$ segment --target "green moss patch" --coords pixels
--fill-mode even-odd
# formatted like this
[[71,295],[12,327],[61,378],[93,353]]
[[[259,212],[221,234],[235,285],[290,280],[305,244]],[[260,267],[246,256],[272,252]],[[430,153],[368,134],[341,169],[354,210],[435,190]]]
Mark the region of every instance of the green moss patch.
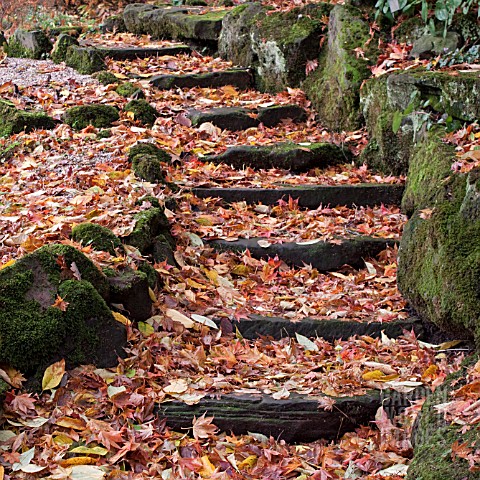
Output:
[[110,72],[105,70],[101,70],[93,74],[92,77],[98,80],[101,84],[106,85],[115,84],[119,82],[119,80],[114,74]]
[[132,100],[124,106],[124,111],[133,113],[134,119],[140,121],[142,124],[150,126],[154,124],[156,119],[159,115],[158,111],[153,107],[144,99],[137,100]]
[[122,245],[118,237],[109,229],[97,224],[89,223],[76,225],[72,230],[72,237],[75,241],[80,242],[86,246],[91,246],[95,250],[108,252],[112,255],[116,255],[116,249],[121,248]]
[[19,110],[11,103],[5,100],[0,100],[0,137],[7,136],[25,131],[26,133],[36,129],[53,129],[55,126],[55,121],[42,112],[30,112]]
[[32,31],[28,31],[18,28],[10,38],[6,50],[7,54],[11,57],[28,58],[38,59],[45,58],[48,53],[52,50],[52,45],[50,41],[43,31],[39,30]]
[[134,84],[130,82],[125,82],[123,83],[117,87],[116,92],[120,95],[127,98],[132,96],[139,88]]
[[56,63],[59,63],[66,60],[67,51],[70,46],[79,44],[77,39],[63,32],[57,39],[54,45],[51,55],[52,60]]
[[133,158],[132,164],[132,168],[136,175],[143,180],[153,183],[165,183],[165,179],[163,175],[162,168],[161,164],[157,157],[153,155],[138,155]]
[[163,150],[152,143],[137,143],[131,147],[128,151],[128,158],[131,162],[136,157],[143,155],[152,155],[156,157],[160,162],[164,162],[169,163],[171,160],[171,156],[164,150]]
[[68,48],[65,57],[65,63],[82,74],[92,74],[106,69],[103,57],[96,49],[73,45]]
[[73,107],[67,110],[64,116],[64,122],[78,130],[85,128],[90,125],[92,125],[97,128],[107,128],[111,126],[113,122],[117,121],[119,118],[119,114],[117,108],[107,105],[84,105]]

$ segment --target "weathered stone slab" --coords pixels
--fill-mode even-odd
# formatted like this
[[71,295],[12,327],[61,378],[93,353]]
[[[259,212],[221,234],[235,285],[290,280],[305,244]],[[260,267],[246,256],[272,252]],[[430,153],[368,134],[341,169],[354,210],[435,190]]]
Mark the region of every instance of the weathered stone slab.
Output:
[[208,122],[222,129],[237,131],[259,126],[261,122],[267,127],[272,127],[288,119],[298,123],[306,119],[306,113],[304,109],[296,105],[280,105],[256,109],[248,109],[232,107],[225,107],[210,109],[205,111],[191,110],[188,114],[193,126],[201,125],[203,123]]
[[210,72],[198,74],[170,75],[165,74],[156,76],[151,79],[150,83],[160,89],[183,88],[192,88],[196,87],[205,88],[216,88],[224,86],[231,85],[240,89],[246,90],[253,86],[253,77],[251,73],[248,69],[233,69],[216,72]]
[[[320,439],[332,440],[340,438],[343,434],[362,425],[366,425],[375,419],[375,413],[382,404],[392,416],[410,404],[409,399],[416,394],[401,395],[396,392],[382,392],[372,391],[363,396],[341,397],[309,396],[292,393],[288,399],[276,400],[268,395],[249,395],[227,394],[211,398],[205,397],[198,404],[190,406],[178,401],[158,404],[155,412],[161,417],[166,417],[168,426],[179,431],[191,428],[194,417],[198,418],[205,413],[215,418],[213,422],[221,431],[232,432],[237,435],[252,432],[283,439],[287,442],[311,442]],[[334,399],[335,403],[331,410],[319,408],[319,401],[325,398]],[[424,394],[418,392],[417,396]]]
[[335,320],[321,320],[306,318],[294,322],[287,318],[275,317],[268,317],[257,315],[250,315],[248,319],[236,320],[232,322],[233,329],[237,329],[245,339],[254,339],[264,336],[272,337],[277,340],[286,337],[294,337],[297,333],[307,337],[316,337],[323,338],[327,341],[334,341],[340,339],[347,339],[353,336],[367,335],[374,338],[379,338],[383,332],[390,338],[397,338],[407,331],[414,331],[418,338],[424,338],[425,330],[419,319],[415,318],[384,323],[380,322],[362,322]]
[[102,55],[94,48],[72,45],[67,48],[65,59],[65,63],[76,70],[80,73],[89,75],[99,71],[105,70],[106,68]]
[[152,47],[133,47],[129,48],[125,47],[118,48],[102,47],[97,48],[98,52],[105,57],[109,57],[115,60],[130,60],[138,58],[146,58],[158,56],[168,56],[166,55],[174,56],[182,54],[190,54],[192,50],[188,45],[179,45],[178,46],[164,47],[160,47],[156,48]]
[[231,165],[235,168],[241,168],[248,166],[258,169],[278,168],[282,169],[286,169],[296,172],[308,171],[313,168],[322,168],[347,162],[351,157],[349,152],[333,144],[327,143],[321,143],[306,145],[301,145],[285,143],[271,146],[241,146],[229,148],[224,153],[217,155],[206,156],[202,159],[207,162],[212,162],[216,164],[223,163]]
[[354,238],[338,239],[341,243],[319,241],[318,243],[305,245],[292,242],[272,244],[266,248],[262,247],[258,244],[258,240],[268,240],[259,238],[241,239],[232,242],[224,240],[212,240],[207,243],[219,251],[238,251],[242,252],[248,249],[253,258],[262,259],[272,258],[276,256],[287,263],[294,266],[301,266],[308,264],[320,271],[332,271],[337,270],[346,265],[358,268],[364,267],[364,259],[375,256],[388,247],[393,247],[398,241],[387,239],[359,236]]
[[330,186],[318,185],[284,186],[278,189],[230,187],[226,188],[216,187],[211,188],[207,187],[193,188],[193,193],[200,198],[219,197],[228,203],[244,201],[250,204],[261,203],[265,205],[275,205],[281,199],[293,198],[298,200],[299,207],[315,209],[322,205],[338,206],[343,205],[350,207],[354,205],[359,206],[371,206],[383,204],[388,205],[400,205],[404,189],[404,185],[394,184],[357,184],[355,185],[344,185]]

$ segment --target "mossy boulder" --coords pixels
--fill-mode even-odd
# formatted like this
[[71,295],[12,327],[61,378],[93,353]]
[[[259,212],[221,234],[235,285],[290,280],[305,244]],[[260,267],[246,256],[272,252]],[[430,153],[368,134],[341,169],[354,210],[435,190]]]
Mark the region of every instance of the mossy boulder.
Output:
[[73,128],[79,130],[85,128],[90,125],[92,125],[97,128],[109,128],[113,123],[119,119],[119,114],[117,108],[112,106],[99,104],[97,105],[85,105],[73,107],[67,110],[64,115],[64,122]]
[[163,235],[171,249],[175,244],[170,232],[170,226],[163,208],[157,208],[153,207],[135,214],[135,226],[133,230],[129,235],[122,238],[123,242],[127,244],[135,247],[143,254],[147,254],[151,253],[152,248],[158,236]]
[[91,76],[94,78],[99,82],[104,85],[106,85],[115,84],[119,82],[119,80],[114,74],[110,72],[105,70],[101,70],[101,71],[96,72]]
[[[317,110],[321,123],[331,129],[339,131],[344,130],[348,131],[355,130],[361,127],[363,122],[360,107],[360,87],[365,79],[369,78],[371,74],[369,68],[376,60],[377,55],[375,41],[371,39],[369,23],[364,18],[362,12],[355,7],[344,5],[336,5],[331,11],[328,29],[328,40],[320,56],[318,68],[309,75],[303,85],[303,89]],[[365,54],[360,54],[356,49],[361,49]]]
[[99,71],[105,70],[106,66],[102,54],[94,48],[73,45],[68,48],[65,57],[65,63],[76,70],[80,73],[89,75]]
[[103,33],[107,33],[111,32],[118,33],[122,33],[127,31],[125,23],[123,16],[119,15],[111,15],[104,20],[100,26],[100,31]]
[[475,172],[469,175],[459,174],[452,174],[441,182],[433,165],[427,169],[422,184],[428,189],[429,181],[436,184],[441,184],[435,196],[429,202],[421,202],[422,210],[416,211],[405,226],[399,250],[398,284],[401,292],[422,319],[432,322],[442,329],[453,333],[458,337],[473,337],[480,343],[480,212],[478,208],[479,200],[472,190],[477,188],[478,180]]
[[421,71],[417,72],[395,73],[366,81],[361,91],[361,106],[370,138],[369,143],[360,160],[387,173],[406,174],[413,147],[421,138],[425,132],[429,111],[437,112],[461,121],[472,121],[480,117],[480,79],[477,74],[455,72],[455,76],[445,72],[438,72]]
[[147,12],[157,10],[156,6],[148,4],[133,3],[126,6],[123,12],[123,18],[127,31],[136,34],[143,34],[147,33],[145,29],[145,25],[143,19],[144,16]]
[[[57,244],[43,247],[19,260],[14,264],[0,271],[0,362],[8,364],[29,374],[37,373],[53,362],[65,358],[69,367],[85,363],[95,363],[99,366],[113,366],[126,341],[125,329],[113,317],[105,301],[109,294],[109,286],[106,278],[87,257],[71,246]],[[67,304],[62,308],[54,306],[59,295]]]
[[27,31],[23,29],[17,29],[9,39],[7,49],[7,54],[12,57],[39,59],[46,58],[52,49],[52,45],[46,34],[41,30]]
[[123,83],[117,87],[115,91],[120,95],[127,98],[132,97],[135,92],[139,90],[139,88],[134,84],[130,82],[125,82]]
[[124,110],[125,111],[133,114],[133,119],[138,121],[143,124],[148,126],[152,126],[155,122],[156,118],[159,116],[159,112],[153,107],[144,99],[140,99],[138,100],[132,100],[125,105]]
[[457,457],[452,460],[452,447],[456,441],[460,445],[465,443],[469,446],[474,446],[480,435],[479,425],[472,425],[470,429],[462,433],[462,426],[457,424],[450,424],[445,421],[442,413],[435,410],[436,405],[444,404],[452,400],[451,393],[466,384],[467,369],[478,360],[478,354],[466,359],[463,363],[461,369],[448,377],[443,385],[438,388],[426,399],[416,423],[414,431],[414,456],[408,470],[407,480],[480,480],[480,471],[470,471],[468,460]]
[[273,92],[283,90],[287,87],[298,87],[305,78],[307,61],[317,59],[321,50],[319,38],[326,30],[325,18],[327,18],[333,6],[326,3],[311,4],[304,7],[298,7],[286,12],[280,12],[268,13],[269,9],[257,3],[239,5],[225,16],[219,40],[219,51],[221,55],[236,64],[254,68],[256,73],[256,84],[260,89]]
[[65,33],[61,33],[58,37],[54,44],[53,49],[51,53],[51,58],[55,63],[59,63],[65,61],[67,53],[68,48],[73,45],[80,45],[76,38]]
[[148,261],[143,261],[138,267],[138,271],[143,272],[146,276],[149,287],[153,290],[154,289],[158,286],[159,279],[159,275],[157,271],[155,269]]
[[92,223],[84,223],[76,226],[72,229],[72,239],[83,244],[85,246],[90,246],[95,250],[108,252],[112,255],[117,256],[116,249],[123,247],[122,246],[120,239],[109,229],[100,225]]
[[14,104],[6,100],[0,100],[0,137],[7,136],[25,131],[26,133],[36,129],[53,129],[56,124],[55,120],[49,117],[44,112],[31,112],[17,109]]
[[163,171],[161,163],[155,155],[143,155],[141,154],[134,157],[132,163],[132,169],[139,178],[146,181],[153,183],[165,183],[165,179],[163,175]]
[[156,157],[159,161],[167,163],[171,162],[171,156],[164,150],[158,147],[154,143],[139,142],[132,146],[128,151],[128,158],[131,162],[136,156],[152,155]]

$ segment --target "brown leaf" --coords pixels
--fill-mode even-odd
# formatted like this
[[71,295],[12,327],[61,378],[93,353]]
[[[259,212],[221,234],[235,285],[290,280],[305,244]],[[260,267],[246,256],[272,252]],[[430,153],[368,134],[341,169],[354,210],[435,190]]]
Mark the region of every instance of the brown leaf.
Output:
[[215,417],[206,417],[206,412],[200,417],[198,419],[194,416],[193,425],[193,434],[195,439],[206,438],[212,435],[217,431],[217,427],[211,423]]

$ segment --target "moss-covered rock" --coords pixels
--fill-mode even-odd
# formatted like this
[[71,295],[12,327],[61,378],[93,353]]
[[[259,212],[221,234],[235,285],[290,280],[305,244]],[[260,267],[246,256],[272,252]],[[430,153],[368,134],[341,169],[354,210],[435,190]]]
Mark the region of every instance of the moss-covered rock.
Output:
[[134,120],[138,120],[143,124],[149,126],[153,125],[156,119],[159,115],[158,111],[153,107],[144,99],[140,99],[138,100],[132,100],[125,105],[124,111],[132,113]]
[[85,128],[90,125],[92,125],[97,128],[107,128],[111,126],[113,122],[117,121],[119,118],[119,114],[117,108],[109,105],[81,105],[83,106],[78,106],[68,109],[64,115],[64,122],[74,128],[79,130]]
[[100,82],[101,84],[106,85],[115,84],[119,82],[119,80],[114,74],[110,72],[105,70],[101,70],[101,71],[96,72],[91,76]]
[[103,129],[98,132],[97,137],[99,139],[104,139],[109,138],[112,136],[112,132],[111,129]]
[[123,18],[127,31],[136,34],[144,34],[148,33],[145,29],[145,24],[143,18],[147,12],[157,10],[156,6],[148,4],[133,3],[126,6],[123,12]]
[[28,31],[21,29],[17,29],[9,39],[7,49],[7,54],[12,57],[27,58],[40,59],[45,58],[52,49],[52,45],[45,33],[41,30]]
[[[442,329],[463,337],[472,336],[480,343],[480,217],[466,217],[461,210],[476,211],[468,206],[473,200],[467,188],[468,180],[466,175],[455,174],[444,179],[443,183],[429,205],[433,211],[430,217],[417,211],[407,223],[404,229],[399,252],[398,284],[402,293],[422,319],[432,322]],[[441,183],[433,166],[425,171],[422,184],[427,188],[429,181],[436,184]]]
[[113,15],[108,17],[104,20],[100,26],[101,33],[115,32],[113,33],[122,33],[127,31],[125,23],[123,16],[119,15]]
[[71,45],[73,46],[68,47],[65,58],[65,63],[82,74],[92,74],[98,71],[106,70],[106,68],[103,56],[94,48]]
[[132,169],[139,178],[146,181],[153,183],[165,183],[165,179],[163,175],[162,166],[160,162],[156,156],[152,155],[143,155],[141,154],[134,157],[132,163]]
[[127,98],[132,96],[139,88],[134,84],[130,82],[125,82],[123,83],[117,87],[115,91],[120,95]]
[[[43,247],[19,260],[14,264],[0,271],[0,362],[9,364],[29,374],[42,369],[49,364],[64,357],[69,367],[83,363],[93,362],[103,366],[112,366],[126,340],[124,328],[114,319],[103,298],[108,298],[109,289],[106,277],[82,253],[70,246],[57,244]],[[53,306],[58,295],[67,303],[64,309]],[[83,280],[78,280],[79,274]]]
[[25,131],[25,132],[29,132],[35,129],[51,129],[55,127],[56,122],[51,118],[42,112],[30,112],[17,109],[12,102],[4,100],[0,100],[0,137],[7,136]]
[[171,156],[164,150],[163,150],[152,143],[140,142],[132,146],[128,151],[128,157],[129,161],[133,161],[134,158],[141,155],[152,155],[156,157],[160,162],[164,162],[168,163],[171,162]]
[[478,355],[469,358],[464,362],[461,370],[449,376],[443,385],[427,398],[423,406],[415,428],[414,443],[414,457],[409,467],[407,480],[476,480],[480,479],[480,472],[473,472],[469,470],[469,464],[467,460],[457,457],[452,461],[452,447],[455,442],[472,446],[477,442],[480,434],[478,425],[473,425],[469,430],[461,434],[462,425],[450,425],[444,420],[443,415],[435,410],[435,406],[451,401],[450,393],[464,385],[468,367],[478,361]]
[[[364,18],[362,12],[353,6],[346,6],[336,5],[331,12],[328,29],[328,41],[321,54],[318,68],[308,76],[304,83],[303,88],[317,110],[322,124],[334,130],[356,130],[362,125],[362,117],[360,109],[360,87],[363,81],[370,77],[371,73],[368,67],[376,60],[376,53],[375,40],[371,40],[369,24]],[[357,53],[358,47],[364,51],[364,56]]]
[[138,271],[143,272],[146,276],[148,283],[149,287],[153,290],[154,289],[158,286],[159,276],[158,272],[155,269],[149,262],[146,261],[141,263],[138,267]]
[[72,239],[86,246],[90,246],[95,250],[108,252],[112,255],[116,255],[116,249],[121,248],[122,244],[118,237],[109,229],[100,225],[92,223],[85,223],[75,226],[72,230]]
[[163,208],[150,208],[150,209],[142,211],[135,215],[135,219],[136,221],[134,229],[128,236],[122,238],[123,242],[127,244],[135,247],[143,254],[149,254],[156,239],[160,235],[164,235],[169,245],[173,247],[175,243],[170,233],[170,226]]
[[54,44],[53,49],[51,53],[51,58],[55,63],[59,63],[65,61],[67,53],[68,48],[73,45],[80,45],[77,39],[65,33],[61,33],[58,37]]
[[83,25],[66,25],[62,26],[51,27],[47,29],[47,32],[50,37],[56,37],[62,34],[66,34],[77,38],[84,32],[85,28]]

